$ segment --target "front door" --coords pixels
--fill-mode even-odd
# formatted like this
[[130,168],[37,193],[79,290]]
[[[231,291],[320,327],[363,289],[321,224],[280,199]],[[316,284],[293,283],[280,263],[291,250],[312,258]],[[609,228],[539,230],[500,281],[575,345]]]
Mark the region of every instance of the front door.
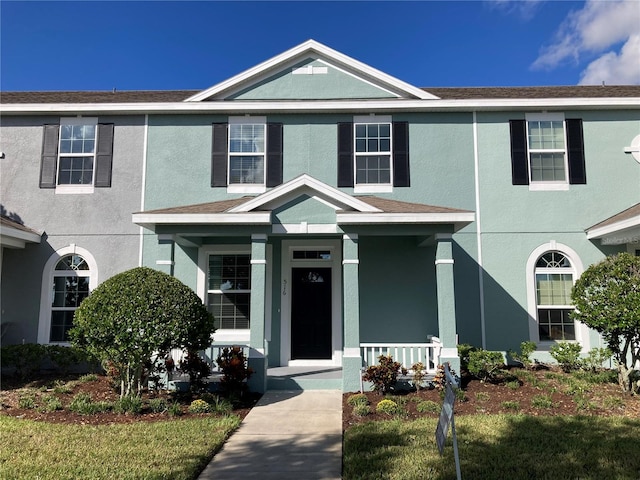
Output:
[[292,268],[291,289],[291,356],[292,360],[303,359],[332,359],[332,333],[331,329],[332,317],[332,301],[331,268],[303,267],[305,268]]

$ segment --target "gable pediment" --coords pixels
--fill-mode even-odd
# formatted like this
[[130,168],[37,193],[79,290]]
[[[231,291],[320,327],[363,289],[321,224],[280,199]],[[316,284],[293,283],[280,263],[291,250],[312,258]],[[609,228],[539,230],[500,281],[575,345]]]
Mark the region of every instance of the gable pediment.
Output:
[[185,102],[250,100],[300,100],[355,99],[437,99],[437,97],[362,63],[313,40],[309,40],[279,55],[193,96],[188,98]]

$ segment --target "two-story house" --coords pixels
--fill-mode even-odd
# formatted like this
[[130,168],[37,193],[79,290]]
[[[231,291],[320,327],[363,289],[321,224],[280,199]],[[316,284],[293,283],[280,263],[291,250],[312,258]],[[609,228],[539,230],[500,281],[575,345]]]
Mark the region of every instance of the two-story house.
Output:
[[494,350],[516,349],[523,340],[536,340],[543,360],[550,345],[559,340],[579,341],[585,351],[602,344],[596,333],[570,320],[570,288],[583,269],[612,252],[640,250],[640,87],[417,88],[311,40],[203,91],[2,93],[2,211],[13,214],[14,230],[28,227],[31,237],[18,248],[4,248],[2,260],[3,341],[63,342],[77,303],[99,282],[124,269],[144,265],[170,273],[195,290],[216,318],[215,343],[249,345],[253,389],[272,388],[267,369],[282,366],[325,369],[340,372],[329,386],[349,391],[359,388],[361,366],[381,348],[405,361],[448,362],[459,368],[456,343],[468,343]]

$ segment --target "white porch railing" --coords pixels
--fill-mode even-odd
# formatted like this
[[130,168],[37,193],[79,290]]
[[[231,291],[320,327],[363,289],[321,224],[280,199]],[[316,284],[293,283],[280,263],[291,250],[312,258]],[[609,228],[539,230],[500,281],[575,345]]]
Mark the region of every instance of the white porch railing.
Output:
[[[203,350],[198,352],[200,356],[211,368],[212,373],[219,372],[220,370],[216,362],[216,360],[220,353],[225,348],[240,347],[246,359],[249,357],[249,346],[245,345],[231,344],[214,344]],[[169,354],[173,360],[175,367],[179,368],[181,362],[186,354],[186,351],[179,349],[172,349]]]
[[378,357],[382,355],[391,356],[394,361],[401,363],[404,368],[411,372],[412,366],[418,362],[423,364],[424,368],[424,373],[433,374],[437,372],[442,345],[437,337],[432,337],[430,343],[361,343],[360,348],[363,361],[363,367],[374,366],[378,364]]

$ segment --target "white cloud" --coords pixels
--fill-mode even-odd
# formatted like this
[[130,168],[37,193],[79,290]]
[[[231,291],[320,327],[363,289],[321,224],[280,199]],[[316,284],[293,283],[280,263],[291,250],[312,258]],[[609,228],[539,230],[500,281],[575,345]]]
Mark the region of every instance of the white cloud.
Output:
[[534,17],[539,7],[545,0],[521,0],[517,1],[509,0],[488,0],[487,5],[491,8],[499,10],[507,14],[516,14],[524,20],[529,20]]
[[568,61],[578,64],[585,57],[593,59],[581,75],[580,84],[599,84],[603,81],[610,84],[640,84],[640,2],[636,0],[587,0],[582,10],[571,11],[558,29],[554,43],[542,49],[541,53],[531,67],[533,69],[553,69]]

